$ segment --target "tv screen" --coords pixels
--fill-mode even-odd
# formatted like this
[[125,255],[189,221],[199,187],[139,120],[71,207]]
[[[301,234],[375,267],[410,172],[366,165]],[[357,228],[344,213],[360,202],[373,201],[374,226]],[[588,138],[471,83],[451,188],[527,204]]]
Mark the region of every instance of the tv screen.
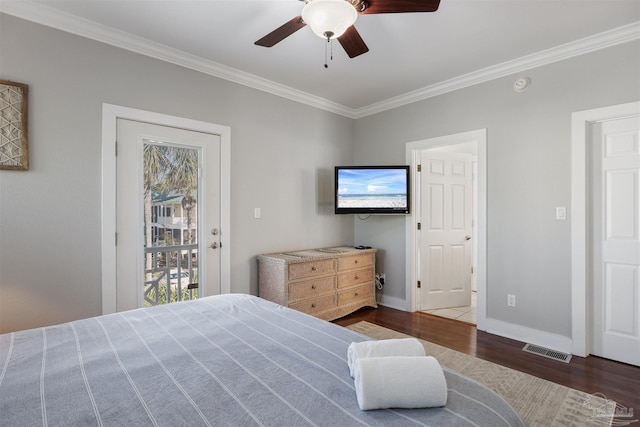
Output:
[[409,166],[335,166],[335,214],[406,214],[410,213],[409,188]]

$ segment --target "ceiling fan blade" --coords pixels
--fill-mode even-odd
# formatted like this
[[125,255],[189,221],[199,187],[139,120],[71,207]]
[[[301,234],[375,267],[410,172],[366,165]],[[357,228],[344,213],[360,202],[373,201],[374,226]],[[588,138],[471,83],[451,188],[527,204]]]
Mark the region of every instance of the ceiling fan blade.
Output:
[[260,46],[267,47],[271,47],[278,43],[284,39],[305,26],[306,26],[301,16],[297,16],[255,42],[255,44]]
[[439,6],[440,0],[366,0],[367,6],[365,10],[359,13],[364,14],[396,13],[424,12],[433,12],[437,10]]
[[348,28],[344,34],[338,38],[338,40],[350,58],[353,58],[369,51],[367,46],[357,31],[354,25]]

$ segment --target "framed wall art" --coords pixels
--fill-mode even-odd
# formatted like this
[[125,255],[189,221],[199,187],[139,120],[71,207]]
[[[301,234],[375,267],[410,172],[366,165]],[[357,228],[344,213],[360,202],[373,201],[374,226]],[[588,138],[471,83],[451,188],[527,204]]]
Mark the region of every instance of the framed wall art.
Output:
[[23,171],[28,170],[28,132],[27,134],[28,114],[27,102],[28,94],[28,85],[2,80],[0,80],[0,170],[19,170]]

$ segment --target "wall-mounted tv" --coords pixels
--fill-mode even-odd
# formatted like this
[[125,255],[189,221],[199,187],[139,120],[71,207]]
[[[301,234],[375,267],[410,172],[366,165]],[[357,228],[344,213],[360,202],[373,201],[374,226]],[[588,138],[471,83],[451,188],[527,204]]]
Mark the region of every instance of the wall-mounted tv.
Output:
[[410,191],[409,166],[335,166],[335,214],[410,214]]

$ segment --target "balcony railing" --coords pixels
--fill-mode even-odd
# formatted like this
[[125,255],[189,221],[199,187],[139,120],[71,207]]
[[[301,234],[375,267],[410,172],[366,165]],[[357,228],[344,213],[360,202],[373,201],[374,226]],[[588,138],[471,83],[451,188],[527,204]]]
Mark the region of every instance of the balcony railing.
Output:
[[161,246],[145,248],[144,306],[149,306],[186,300],[196,299],[198,295],[198,244],[188,244],[186,245]]
[[[186,218],[178,217],[166,217],[158,216],[153,219],[152,224],[154,226],[162,227],[173,226],[177,226],[175,228],[187,228],[187,223]],[[196,229],[197,227],[196,219],[194,217],[191,227],[192,229]]]

